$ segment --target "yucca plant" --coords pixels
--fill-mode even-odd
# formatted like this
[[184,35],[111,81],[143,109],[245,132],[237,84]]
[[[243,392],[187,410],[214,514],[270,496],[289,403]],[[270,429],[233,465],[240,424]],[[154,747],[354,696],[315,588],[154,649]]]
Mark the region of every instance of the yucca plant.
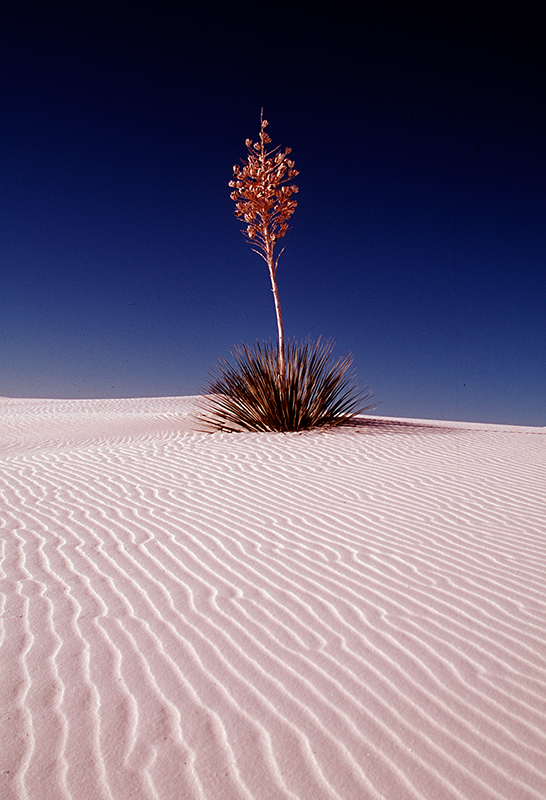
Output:
[[234,431],[298,431],[342,425],[358,414],[374,406],[362,406],[372,393],[358,391],[353,384],[353,375],[348,372],[353,360],[349,354],[330,364],[333,343],[319,339],[316,343],[306,341],[289,343],[286,354],[286,370],[283,382],[278,381],[278,350],[270,343],[261,345],[258,341],[252,349],[242,345],[232,349],[234,365],[225,360],[220,362],[217,374],[212,373],[208,396],[203,405],[206,415],[199,419],[219,429]]
[[352,385],[353,375],[348,372],[353,359],[349,354],[330,364],[333,343],[319,339],[315,344],[308,340],[286,346],[276,274],[282,249],[276,254],[277,243],[289,230],[288,222],[297,205],[292,196],[299,188],[290,182],[299,174],[289,156],[291,148],[267,150],[266,145],[272,142],[265,130],[268,124],[262,109],[259,142],[246,141],[247,159],[233,167],[233,178],[229,183],[236,206],[235,215],[247,223],[247,227],[242,231],[256,253],[266,260],[274,299],[278,333],[277,346],[256,343],[251,349],[243,345],[232,350],[234,365],[221,359],[217,374],[212,372],[204,405],[207,415],[199,418],[219,429],[263,431],[293,431],[340,425],[373,406],[360,407],[371,396],[369,392],[361,392]]

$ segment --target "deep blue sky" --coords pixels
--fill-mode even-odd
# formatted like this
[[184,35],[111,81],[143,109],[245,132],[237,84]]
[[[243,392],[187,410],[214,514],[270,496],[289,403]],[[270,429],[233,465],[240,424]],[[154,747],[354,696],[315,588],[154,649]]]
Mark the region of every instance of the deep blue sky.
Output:
[[271,6],[267,16],[246,3],[206,3],[187,13],[184,3],[150,3],[148,9],[115,3],[107,5],[28,4],[3,13],[0,23],[0,300],[0,395],[30,397],[127,397],[195,394],[205,384],[208,370],[237,343],[273,338],[277,332],[266,266],[244,240],[228,192],[233,164],[245,155],[245,138],[257,138],[261,105],[274,143],[292,147],[300,190],[278,277],[287,336],[334,338],[338,355],[352,351],[359,380],[374,391],[380,415],[546,425],[545,112],[543,43],[538,19],[497,15],[490,20],[429,4],[387,3],[337,4],[307,16],[296,6]]

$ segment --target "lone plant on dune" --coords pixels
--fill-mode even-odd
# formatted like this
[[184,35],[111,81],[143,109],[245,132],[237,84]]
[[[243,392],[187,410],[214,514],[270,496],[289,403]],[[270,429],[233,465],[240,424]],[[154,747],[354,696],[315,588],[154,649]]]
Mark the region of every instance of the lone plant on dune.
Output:
[[212,373],[204,406],[208,415],[200,418],[220,430],[293,431],[340,425],[373,406],[359,406],[372,395],[358,391],[351,383],[353,376],[348,371],[353,361],[349,354],[330,364],[333,343],[321,341],[286,344],[276,275],[280,256],[285,248],[276,253],[276,247],[289,229],[288,222],[298,204],[292,196],[299,188],[290,181],[299,174],[289,156],[291,148],[266,150],[271,141],[265,130],[268,124],[262,113],[259,141],[246,140],[247,158],[233,168],[233,179],[229,182],[236,207],[234,215],[248,224],[242,232],[267,265],[274,299],[278,333],[277,347],[256,343],[251,349],[243,345],[232,349],[234,365],[224,360],[219,363],[218,374]]

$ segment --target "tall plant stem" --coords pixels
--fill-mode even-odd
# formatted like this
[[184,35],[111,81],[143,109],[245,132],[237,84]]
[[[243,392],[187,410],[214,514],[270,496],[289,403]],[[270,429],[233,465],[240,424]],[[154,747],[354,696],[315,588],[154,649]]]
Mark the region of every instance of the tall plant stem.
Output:
[[243,232],[248,240],[254,245],[253,250],[265,260],[268,267],[274,300],[278,332],[278,375],[281,388],[286,386],[286,353],[283,324],[276,274],[279,258],[283,251],[274,256],[275,247],[288,230],[288,221],[298,203],[290,197],[299,190],[297,186],[287,184],[299,173],[294,167],[294,162],[287,157],[292,150],[287,147],[283,153],[279,147],[267,152],[266,145],[272,141],[265,130],[268,123],[263,117],[262,108],[259,141],[254,144],[250,139],[246,140],[248,154],[242,168],[235,164],[233,179],[228,185],[234,190],[230,195],[236,204],[236,216],[245,220],[247,227]]
[[[274,300],[278,332],[278,354],[279,378],[281,386],[284,387],[286,376],[285,348],[284,339],[284,329],[278,287],[276,279],[276,272],[279,258],[282,253],[282,249],[275,260],[274,255],[274,249],[277,240],[271,228],[271,220],[267,217],[260,215],[261,219],[262,233],[263,241],[265,245],[265,258],[269,272]],[[260,141],[259,159],[263,175],[267,175],[267,154],[265,146],[265,138],[262,134]],[[263,108],[261,111],[261,134],[264,130],[263,119]]]
[[282,386],[284,385],[286,377],[285,346],[284,341],[284,329],[278,287],[276,279],[276,264],[273,258],[273,254],[272,247],[270,247],[266,260],[268,266],[274,300],[278,332],[278,356],[279,378]]

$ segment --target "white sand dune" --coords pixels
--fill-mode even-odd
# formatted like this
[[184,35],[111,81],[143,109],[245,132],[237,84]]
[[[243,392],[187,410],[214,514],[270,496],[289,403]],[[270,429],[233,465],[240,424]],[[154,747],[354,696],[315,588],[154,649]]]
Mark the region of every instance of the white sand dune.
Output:
[[197,433],[191,417],[196,399],[44,400],[0,399],[0,496],[2,640],[0,651],[0,799],[8,800],[543,800],[546,795],[546,429],[380,418],[366,426],[302,434]]

